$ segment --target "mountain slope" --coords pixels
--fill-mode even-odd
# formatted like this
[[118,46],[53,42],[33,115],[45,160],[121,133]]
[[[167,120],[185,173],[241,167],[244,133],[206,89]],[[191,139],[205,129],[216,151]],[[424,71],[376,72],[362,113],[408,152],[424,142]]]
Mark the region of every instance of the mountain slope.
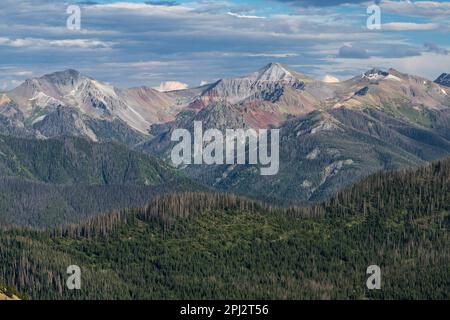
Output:
[[0,137],[0,175],[18,177],[49,183],[64,184],[128,185],[153,185],[161,182],[174,175],[171,168],[155,158],[132,151],[117,143],[93,143],[85,139],[68,137],[57,139],[42,140],[5,137]]
[[447,93],[445,88],[427,79],[421,77],[405,74],[393,69],[387,71],[383,71],[376,69],[372,69],[361,75],[340,83],[341,89],[341,93],[338,101],[333,101],[335,107],[345,106],[349,108],[359,108],[368,106],[385,110],[393,109],[401,113],[406,109],[415,110],[420,113],[426,110],[438,110],[447,109],[450,105],[450,98]]
[[291,115],[301,115],[315,110],[318,105],[330,95],[333,95],[333,85],[314,80],[291,70],[279,63],[270,63],[261,69],[246,76],[224,79],[220,80],[206,88],[188,107],[194,110],[199,110],[211,105],[224,102],[236,106],[237,112],[250,127],[257,128],[264,128],[270,125],[279,125]]
[[[190,177],[220,190],[233,192],[283,204],[316,202],[328,198],[341,189],[378,170],[388,170],[420,165],[427,161],[443,158],[450,154],[450,100],[442,86],[422,78],[401,73],[393,69],[386,71],[374,69],[349,80],[331,84],[322,84],[299,76],[278,65],[270,65],[250,77],[238,78],[214,85],[204,92],[223,92],[209,95],[221,97],[197,110],[186,110],[178,115],[175,121],[151,127],[154,138],[138,146],[140,150],[157,155],[170,162],[170,152],[175,144],[169,140],[174,129],[184,128],[193,133],[193,121],[202,121],[204,130],[213,128],[223,131],[232,128],[262,128],[279,123],[280,104],[267,101],[255,103],[258,113],[243,107],[241,103],[232,104],[225,96],[230,95],[241,98],[248,93],[253,83],[261,82],[257,90],[263,85],[273,86],[275,79],[288,84],[303,80],[302,95],[319,96],[319,92],[329,92],[321,100],[317,99],[312,112],[296,117],[292,114],[281,122],[280,153],[280,170],[276,176],[260,176],[258,167],[246,165],[190,165],[183,169]],[[254,115],[271,114],[263,119]],[[266,76],[265,70],[272,70]]]
[[257,167],[248,165],[223,165],[217,166],[195,165],[188,166],[184,171],[193,178],[221,190],[234,192],[281,204],[316,202],[330,197],[343,188],[375,171],[388,170],[420,165],[428,161],[450,155],[450,141],[431,131],[387,117],[384,113],[375,112],[371,109],[364,111],[355,111],[344,109],[337,109],[330,113],[317,112],[295,120],[290,121],[281,127],[280,138],[280,168],[278,174],[271,176],[261,176]]
[[[35,299],[447,299],[449,290],[448,250],[450,219],[450,161],[446,160],[415,170],[392,173],[379,173],[342,192],[334,199],[310,208],[281,210],[230,195],[185,193],[161,197],[145,208],[110,215],[91,220],[84,224],[52,232],[22,231],[8,228],[0,233],[0,268],[0,279]],[[74,292],[65,289],[66,267],[72,264],[80,265],[83,273],[83,290]],[[374,263],[382,269],[382,290],[366,290],[366,268]]]
[[14,138],[0,136],[0,222],[11,224],[45,227],[77,222],[86,217],[117,209],[143,205],[150,198],[162,193],[177,190],[202,190],[203,188],[192,182],[156,158],[133,151],[118,143],[95,143],[79,138],[67,138],[44,140]]
[[[281,203],[306,203],[327,198],[342,188],[375,171],[421,165],[426,161],[442,158],[449,154],[450,128],[450,99],[448,88],[423,78],[402,73],[393,69],[386,71],[374,69],[345,81],[330,83],[316,81],[298,73],[279,63],[272,63],[246,76],[224,79],[202,87],[165,93],[145,87],[118,89],[70,70],[27,81],[23,85],[0,98],[0,133],[22,137],[38,137],[81,136],[94,141],[118,141],[141,151],[158,156],[170,162],[170,152],[174,144],[170,140],[172,132],[179,128],[185,128],[192,132],[194,121],[202,121],[204,129],[256,129],[277,127],[281,129],[281,157],[279,174],[272,177],[260,177],[258,168],[251,166],[189,166],[183,169],[186,174],[200,182],[221,190],[239,193]],[[146,126],[154,121],[149,132],[144,133],[132,128],[143,118]],[[43,100],[44,108],[37,106],[35,102]],[[42,92],[53,99],[44,99]]]
[[278,63],[271,63],[256,72],[246,76],[220,80],[214,84],[204,92],[202,94],[203,97],[207,97],[213,99],[225,99],[231,103],[237,103],[250,98],[259,98],[263,100],[273,101],[277,101],[283,93],[283,87],[289,87],[301,89],[305,86],[305,82],[312,82],[312,79],[299,75],[288,69],[284,66]]
[[196,190],[202,190],[206,189],[185,178],[176,176],[151,186],[139,185],[90,185],[84,184],[70,185],[52,184],[8,177],[0,177],[0,225],[12,225],[28,227],[45,228],[61,226],[79,222],[91,217],[132,207],[141,207],[156,197],[169,192]]
[[[433,122],[432,126],[427,128],[403,119],[399,119],[381,110],[370,108],[360,110],[356,109],[339,108],[326,111],[318,111],[299,118],[290,120],[280,128],[280,170],[275,176],[261,176],[257,166],[243,165],[190,165],[183,169],[186,174],[197,181],[210,185],[220,190],[233,192],[278,203],[304,203],[313,202],[328,198],[344,187],[378,170],[388,170],[420,165],[424,163],[450,155],[450,137],[448,133],[449,113],[431,113],[434,119],[440,119],[441,125]],[[171,131],[164,131],[149,142],[140,146],[145,151],[160,155],[170,162],[170,151],[174,144],[169,142]],[[209,107],[194,115],[194,120],[212,124],[208,127],[223,129],[227,127],[220,122],[208,121],[208,117],[202,113],[208,111]],[[192,120],[183,123],[192,132]],[[236,127],[245,127],[245,123],[239,123],[237,118]],[[225,107],[218,107],[222,114]],[[208,116],[215,113],[208,112]],[[221,119],[213,116],[212,119]],[[182,122],[179,127],[184,127]]]
[[42,77],[26,80],[23,84],[9,92],[8,95],[18,104],[21,111],[26,115],[30,115],[34,107],[47,108],[55,107],[60,105],[76,107],[82,112],[94,118],[118,118],[124,121],[131,127],[145,134],[150,123],[169,120],[162,115],[157,115],[172,105],[172,100],[167,96],[153,89],[144,87],[128,89],[119,89],[83,75],[75,70],[65,70],[65,71],[49,74]]
[[[177,106],[173,98],[152,88],[144,87],[125,89],[120,89],[86,76],[75,70],[66,70],[27,80],[16,88],[2,95],[0,99],[0,114],[8,121],[17,121],[6,128],[19,127],[29,130],[28,135],[41,136],[49,138],[64,135],[84,136],[94,141],[103,141],[108,140],[108,133],[118,141],[130,144],[141,141],[147,135],[150,124],[171,121],[181,106]],[[120,135],[132,136],[132,138],[121,138]],[[98,127],[104,128],[100,133]]]

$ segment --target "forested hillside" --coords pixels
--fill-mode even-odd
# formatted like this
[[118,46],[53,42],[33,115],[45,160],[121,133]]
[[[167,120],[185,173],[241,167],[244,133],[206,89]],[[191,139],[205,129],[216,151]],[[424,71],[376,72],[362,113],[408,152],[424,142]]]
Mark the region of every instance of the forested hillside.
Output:
[[40,140],[0,136],[0,223],[27,226],[47,227],[79,222],[93,215],[108,212],[112,210],[143,206],[157,195],[169,191],[202,190],[204,189],[181,175],[169,166],[156,158],[133,151],[118,143],[96,143],[80,138],[68,137]]
[[[22,230],[4,227],[0,235],[0,281],[14,287],[34,299],[52,298],[57,299],[114,299],[186,298],[197,299],[303,299],[308,298],[331,299],[343,298],[358,299],[448,299],[450,290],[449,250],[450,206],[450,159],[415,170],[375,174],[339,194],[332,200],[304,209],[278,209],[231,195],[211,193],[184,193],[161,196],[145,208],[116,212],[89,220],[83,224],[49,231]],[[73,293],[65,288],[66,268],[75,264],[82,268],[82,289]],[[380,265],[382,272],[381,290],[369,291],[366,287],[366,268],[372,264]]]
[[204,190],[204,188],[183,177],[174,176],[168,180],[152,186],[126,185],[88,185],[84,184],[68,185],[49,184],[14,178],[0,178],[0,223],[4,224],[44,228],[65,225],[82,221],[89,217],[115,210],[143,206],[157,196],[169,192],[192,190]]
[[153,157],[132,151],[125,146],[118,143],[95,143],[81,138],[69,137],[63,137],[56,139],[47,139],[43,140],[15,138],[10,136],[0,136],[0,176],[8,176],[19,177],[42,182],[58,184],[84,184],[107,185],[155,185],[174,175],[174,171],[166,164]]

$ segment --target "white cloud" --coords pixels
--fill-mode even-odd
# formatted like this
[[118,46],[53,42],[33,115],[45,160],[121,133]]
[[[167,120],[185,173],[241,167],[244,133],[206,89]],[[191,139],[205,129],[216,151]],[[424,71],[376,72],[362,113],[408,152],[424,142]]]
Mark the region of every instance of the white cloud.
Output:
[[323,82],[328,83],[337,83],[341,81],[338,78],[331,75],[325,75],[322,79]]
[[235,13],[229,12],[227,14],[234,17],[244,19],[265,19],[267,18],[263,16],[247,15],[243,15]]
[[399,31],[419,31],[434,30],[439,28],[439,25],[435,23],[417,23],[397,22],[390,22],[392,23],[388,23],[382,24],[382,30]]
[[450,15],[450,3],[446,2],[428,1],[381,1],[381,7],[383,11],[390,12],[402,15],[409,16],[446,16]]
[[[445,49],[450,48],[447,39],[436,38],[443,29],[436,29],[437,25],[447,29],[450,3],[431,1],[391,1],[385,0],[381,2],[383,13],[395,12],[412,18],[384,24],[385,29],[399,32],[368,32],[365,27],[365,10],[358,11],[353,7],[338,11],[334,8],[306,8],[293,12],[266,9],[260,10],[251,5],[226,1],[195,0],[174,6],[156,5],[141,3],[122,2],[82,5],[82,31],[67,33],[65,26],[65,3],[47,0],[1,0],[7,3],[0,11],[0,28],[4,31],[0,37],[0,60],[5,64],[25,63],[17,67],[23,70],[32,70],[36,76],[49,69],[58,70],[70,67],[80,69],[95,77],[113,82],[119,86],[141,85],[143,81],[149,86],[157,86],[166,79],[177,79],[194,86],[204,79],[213,79],[247,73],[272,60],[277,60],[290,65],[305,65],[305,73],[315,74],[318,78],[330,73],[342,79],[370,63],[378,61],[380,67],[389,66],[392,61],[387,58],[406,54],[413,49],[422,52],[424,48],[418,47],[416,33],[407,30],[428,32],[430,39]],[[348,43],[365,48],[373,58],[357,61],[350,56],[346,59],[336,59],[336,50]],[[414,13],[425,16],[430,19],[414,19]],[[99,54],[93,54],[93,50],[106,49]],[[77,54],[70,55],[66,52],[77,50]],[[56,58],[49,61],[48,56]],[[430,47],[428,51],[437,51]]]
[[17,76],[22,77],[31,77],[33,76],[33,72],[28,70],[18,70],[20,71],[16,71],[10,74]]
[[441,73],[450,71],[450,56],[441,55],[436,53],[429,52],[425,52],[419,56],[415,56],[399,58],[394,58],[372,57],[366,60],[356,59],[330,59],[329,61],[331,65],[323,65],[319,66],[321,71],[325,73],[331,69],[335,73],[349,74],[354,75],[359,70],[362,72],[370,69],[374,67],[383,69],[394,68],[398,70],[409,74],[422,76],[427,78],[430,80],[435,80]]
[[96,40],[82,39],[68,39],[66,40],[50,40],[48,43],[52,46],[70,47],[91,48],[96,48],[101,47],[106,48],[110,47],[114,44],[110,42],[105,42]]
[[245,56],[250,57],[261,57],[278,58],[286,58],[295,57],[299,55],[295,53],[256,53],[247,53],[249,54],[244,54]]
[[104,63],[103,65],[104,67],[123,68],[151,68],[167,66],[171,66],[175,64],[174,62],[156,61],[134,61],[130,62],[114,62]]
[[162,83],[161,82],[160,86],[155,88],[157,90],[161,92],[164,92],[182,90],[187,89],[189,86],[187,84],[177,81],[166,81]]
[[192,11],[191,9],[184,6],[174,6],[154,5],[143,3],[119,2],[116,3],[98,4],[85,7],[87,11],[98,11],[113,10],[122,12],[125,11],[133,12],[134,14],[145,15],[156,15],[176,13],[185,13],[188,11]]
[[114,44],[107,42],[89,39],[71,39],[53,40],[38,38],[22,38],[12,39],[5,37],[0,37],[0,45],[14,47],[67,47],[90,48],[109,48]]

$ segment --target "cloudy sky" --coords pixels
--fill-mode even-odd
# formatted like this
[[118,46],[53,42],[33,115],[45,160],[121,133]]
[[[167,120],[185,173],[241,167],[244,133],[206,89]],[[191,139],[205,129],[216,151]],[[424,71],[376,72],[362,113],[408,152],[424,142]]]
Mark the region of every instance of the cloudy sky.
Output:
[[[16,86],[25,79],[64,69],[73,68],[98,79],[123,87],[142,85],[157,86],[161,81],[176,80],[195,86],[204,81],[212,81],[225,77],[249,73],[272,61],[284,62],[297,71],[319,79],[328,74],[344,79],[373,67],[386,68],[393,67],[404,72],[420,75],[433,80],[443,72],[450,72],[450,1],[377,1],[381,11],[381,30],[370,30],[367,26],[367,8],[375,2],[356,0],[150,0],[143,1],[125,0],[118,1],[108,0],[78,1],[46,0],[0,0],[0,91]],[[81,30],[68,30],[67,23],[69,5],[78,5],[81,10]]]

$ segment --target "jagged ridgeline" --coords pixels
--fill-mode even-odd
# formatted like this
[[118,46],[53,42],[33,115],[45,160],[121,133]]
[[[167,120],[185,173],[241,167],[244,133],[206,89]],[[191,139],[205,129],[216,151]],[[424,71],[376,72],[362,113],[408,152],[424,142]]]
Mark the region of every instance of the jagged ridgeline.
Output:
[[448,73],[444,73],[434,82],[419,76],[404,73],[394,69],[384,70],[372,69],[346,80],[330,79],[320,81],[300,73],[281,63],[273,62],[259,69],[244,75],[221,79],[201,87],[171,91],[169,86],[160,91],[144,86],[133,88],[118,88],[71,69],[27,80],[14,89],[0,94],[0,134],[41,139],[75,135],[96,142],[117,141],[135,150],[151,154],[172,164],[171,153],[175,144],[171,139],[174,130],[182,128],[192,131],[194,121],[202,122],[204,130],[217,129],[225,133],[226,129],[260,129],[276,127],[280,129],[280,163],[278,175],[261,176],[259,166],[225,164],[180,166],[180,170],[190,178],[215,190],[238,194],[280,205],[309,205],[328,199],[344,188],[377,171],[415,167],[450,156],[450,90]]
[[[340,298],[363,299],[367,298],[404,299],[448,299],[450,288],[449,252],[450,204],[450,160],[445,160],[414,170],[374,174],[328,201],[308,208],[279,209],[232,195],[212,193],[183,193],[160,196],[144,208],[117,212],[92,219],[80,225],[46,231],[34,231],[9,228],[0,233],[0,280],[35,299],[150,299],[154,298],[227,299],[302,299],[306,298],[333,299]],[[82,268],[82,289],[76,292],[65,289],[66,267],[75,264]],[[369,291],[366,287],[366,268],[374,263],[382,269],[382,290]]]

